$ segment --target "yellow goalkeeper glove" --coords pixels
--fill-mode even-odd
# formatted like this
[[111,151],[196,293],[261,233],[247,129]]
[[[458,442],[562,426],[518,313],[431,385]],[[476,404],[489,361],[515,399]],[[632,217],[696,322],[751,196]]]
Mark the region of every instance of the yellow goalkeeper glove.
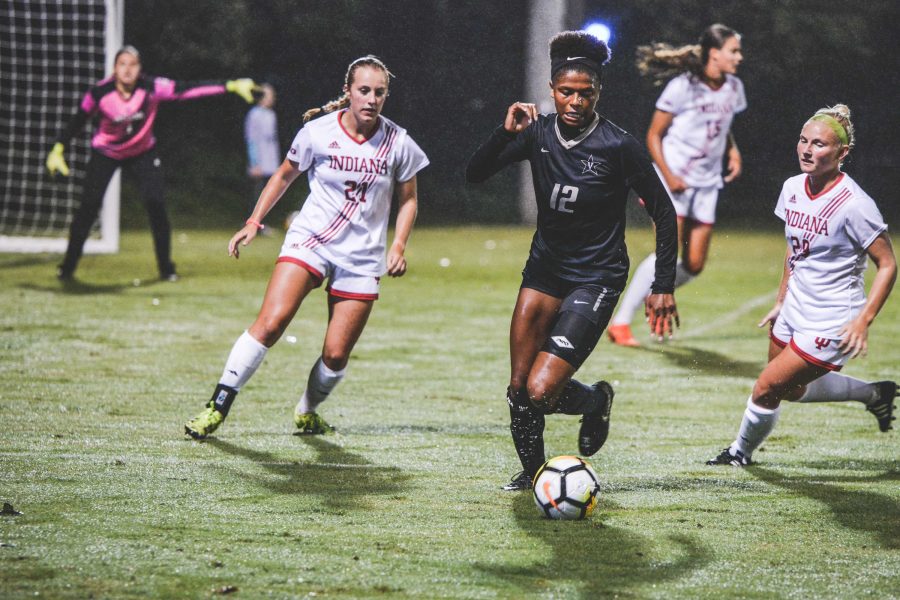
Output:
[[58,172],[65,176],[69,176],[70,171],[64,157],[64,145],[58,142],[53,147],[46,160],[46,166],[51,175],[54,175]]
[[248,103],[254,103],[252,92],[262,90],[251,78],[241,78],[243,79],[230,80],[226,82],[225,86],[227,91],[239,95]]

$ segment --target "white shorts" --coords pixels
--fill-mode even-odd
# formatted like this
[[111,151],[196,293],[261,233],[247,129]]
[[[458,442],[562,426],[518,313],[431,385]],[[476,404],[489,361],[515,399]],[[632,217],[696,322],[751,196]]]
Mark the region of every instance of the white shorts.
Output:
[[327,291],[331,296],[344,299],[365,300],[378,300],[380,278],[351,272],[321,257],[312,250],[303,247],[298,243],[294,243],[302,237],[289,233],[286,237],[279,256],[276,262],[287,262],[296,264],[308,271],[316,279],[317,287],[328,277]]
[[782,348],[789,345],[795,353],[811,364],[832,371],[840,370],[850,357],[839,348],[840,339],[834,339],[801,333],[795,330],[786,323],[785,319],[779,316],[770,330],[770,339],[777,345]]
[[[690,187],[680,193],[672,193],[661,174],[660,179],[673,202],[677,217],[682,219],[686,218],[702,224],[714,225],[717,202],[721,186],[715,185],[700,187]],[[659,174],[658,168],[654,166]]]

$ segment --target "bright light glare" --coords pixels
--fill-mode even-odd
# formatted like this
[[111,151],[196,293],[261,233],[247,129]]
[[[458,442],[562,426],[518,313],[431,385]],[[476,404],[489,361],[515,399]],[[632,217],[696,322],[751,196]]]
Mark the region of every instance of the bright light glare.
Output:
[[585,32],[599,39],[604,42],[608,43],[611,36],[611,30],[606,24],[598,22],[593,22],[586,25],[583,29]]

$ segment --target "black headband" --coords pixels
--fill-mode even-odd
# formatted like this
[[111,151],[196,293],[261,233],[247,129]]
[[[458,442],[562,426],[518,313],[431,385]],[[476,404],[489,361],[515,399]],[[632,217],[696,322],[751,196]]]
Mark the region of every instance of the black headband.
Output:
[[551,79],[557,74],[557,72],[564,68],[578,66],[583,66],[597,74],[598,78],[600,77],[602,65],[596,61],[586,56],[571,56],[567,57],[551,58]]

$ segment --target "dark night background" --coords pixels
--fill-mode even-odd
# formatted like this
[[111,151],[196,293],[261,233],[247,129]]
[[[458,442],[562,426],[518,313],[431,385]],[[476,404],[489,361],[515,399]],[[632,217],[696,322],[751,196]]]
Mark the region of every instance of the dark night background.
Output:
[[[517,173],[510,168],[483,186],[466,186],[462,174],[469,155],[500,121],[509,103],[522,98],[528,3],[426,0],[310,2],[303,0],[125,0],[125,41],[140,48],[145,72],[185,80],[248,76],[275,84],[282,150],[286,150],[301,122],[302,111],[338,96],[348,62],[369,52],[380,56],[396,75],[384,113],[407,129],[430,156],[432,165],[420,175],[420,224],[516,223]],[[745,61],[739,73],[747,89],[749,109],[737,117],[733,130],[744,157],[744,176],[725,189],[719,205],[719,223],[779,228],[770,214],[784,179],[798,172],[795,141],[804,120],[822,106],[843,102],[852,108],[858,144],[845,168],[877,202],[891,225],[900,222],[897,200],[898,121],[896,117],[898,5],[895,0],[872,0],[868,2],[623,0],[601,2],[569,1],[569,28],[580,28],[587,20],[602,20],[611,26],[613,59],[606,69],[599,111],[642,141],[660,89],[640,77],[634,65],[634,47],[654,40],[691,44],[708,24],[722,22],[742,32]],[[168,199],[176,227],[236,225],[244,218],[247,185],[242,124],[248,105],[231,96],[164,106],[156,130],[167,171]],[[124,225],[144,225],[145,217],[130,188],[125,187]],[[275,211],[276,218],[294,209],[306,195],[305,180],[299,180]]]

